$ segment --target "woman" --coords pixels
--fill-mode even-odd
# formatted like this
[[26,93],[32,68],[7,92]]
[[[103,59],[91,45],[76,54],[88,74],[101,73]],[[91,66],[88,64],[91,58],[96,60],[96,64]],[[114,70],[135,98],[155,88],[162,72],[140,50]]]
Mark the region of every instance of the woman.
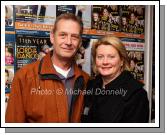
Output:
[[149,104],[147,96],[147,92],[143,88],[143,84],[134,79],[132,74],[128,71],[129,69],[129,62],[126,50],[124,46],[121,41],[117,38],[109,36],[106,36],[98,41],[93,47],[93,61],[94,69],[98,75],[94,79],[89,81],[87,88],[87,95],[85,95],[85,101],[84,110],[82,118],[82,122],[97,122],[101,123],[105,122],[114,123],[126,123],[133,122],[137,123],[142,122],[148,122],[149,114]]

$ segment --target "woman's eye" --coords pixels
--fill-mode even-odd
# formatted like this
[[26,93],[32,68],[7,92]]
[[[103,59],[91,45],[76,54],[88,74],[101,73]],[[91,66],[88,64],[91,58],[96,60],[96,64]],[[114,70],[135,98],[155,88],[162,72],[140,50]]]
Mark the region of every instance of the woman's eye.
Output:
[[102,59],[104,57],[102,56],[97,56],[98,59]]
[[116,56],[107,56],[111,59],[115,57]]

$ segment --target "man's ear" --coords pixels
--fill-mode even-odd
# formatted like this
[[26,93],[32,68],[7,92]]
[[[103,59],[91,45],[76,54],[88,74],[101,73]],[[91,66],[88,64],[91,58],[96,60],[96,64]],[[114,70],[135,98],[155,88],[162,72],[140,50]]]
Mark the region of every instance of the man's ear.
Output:
[[54,43],[54,34],[52,30],[50,33],[50,41],[53,45]]
[[82,38],[81,36],[79,47],[80,48],[82,44]]

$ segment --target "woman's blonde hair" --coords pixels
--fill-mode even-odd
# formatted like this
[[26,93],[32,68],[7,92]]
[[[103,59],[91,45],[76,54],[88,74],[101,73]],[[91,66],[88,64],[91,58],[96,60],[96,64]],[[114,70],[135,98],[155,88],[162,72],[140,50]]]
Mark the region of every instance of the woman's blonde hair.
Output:
[[92,47],[92,52],[93,70],[95,74],[98,74],[96,67],[95,61],[96,59],[96,52],[97,48],[101,45],[110,45],[114,47],[118,52],[121,59],[123,61],[122,70],[130,70],[129,61],[129,60],[125,46],[123,44],[119,38],[108,35],[106,36],[105,36],[97,41],[97,42],[94,43]]

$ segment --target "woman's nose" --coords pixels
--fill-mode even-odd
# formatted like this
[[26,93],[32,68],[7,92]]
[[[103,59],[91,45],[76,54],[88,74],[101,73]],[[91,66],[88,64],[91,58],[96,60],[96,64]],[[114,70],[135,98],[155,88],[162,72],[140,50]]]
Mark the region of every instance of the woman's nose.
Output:
[[108,58],[106,56],[103,60],[103,64],[108,64]]

